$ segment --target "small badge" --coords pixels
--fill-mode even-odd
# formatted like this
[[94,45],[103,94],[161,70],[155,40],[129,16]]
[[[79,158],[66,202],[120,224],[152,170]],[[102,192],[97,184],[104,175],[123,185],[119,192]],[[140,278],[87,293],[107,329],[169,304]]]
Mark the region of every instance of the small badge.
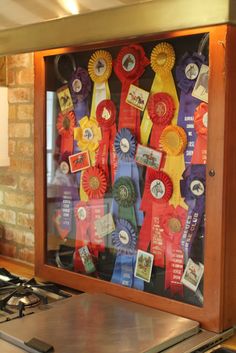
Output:
[[69,173],[70,169],[69,165],[66,161],[62,161],[60,164],[60,169],[62,173],[66,175],[67,174]]
[[90,141],[92,140],[94,136],[93,132],[91,128],[85,128],[83,131],[83,139]]
[[90,162],[89,155],[88,151],[85,151],[69,156],[69,161],[71,173],[73,173],[86,169],[90,167]]
[[125,55],[124,56],[122,60],[122,66],[125,71],[129,72],[133,70],[135,66],[136,62],[134,55],[133,55],[129,53]]
[[184,285],[195,292],[196,292],[204,272],[204,267],[202,263],[196,264],[190,257],[187,264],[183,275],[181,281]]
[[203,195],[204,191],[205,191],[204,184],[199,180],[193,180],[190,185],[190,189],[193,194],[194,195],[199,197],[199,196]]
[[94,71],[97,76],[102,76],[105,72],[107,67],[106,62],[103,58],[101,58],[96,61],[95,60],[94,67]]
[[81,90],[82,88],[82,83],[80,79],[74,79],[72,83],[72,88],[74,92],[78,94]]
[[137,148],[136,153],[135,159],[137,163],[151,168],[155,170],[157,170],[160,168],[162,157],[162,152],[158,151],[142,145],[138,144]]
[[190,63],[186,66],[185,71],[185,73],[186,77],[190,80],[195,80],[197,77],[199,73],[199,69],[197,65],[194,63]]
[[151,182],[150,189],[151,193],[154,198],[159,199],[163,198],[163,197],[165,193],[165,186],[163,182],[160,180],[156,179]]
[[57,90],[57,94],[61,111],[63,114],[72,110],[73,110],[73,102],[71,96],[70,91],[67,85],[63,86]]
[[96,269],[93,262],[92,255],[91,255],[87,246],[83,246],[85,247],[81,247],[78,251],[81,259],[84,266],[85,270],[86,273],[90,273],[95,272]]
[[149,96],[149,92],[142,89],[132,84],[131,83],[126,99],[126,103],[127,103],[136,108],[142,111],[144,111]]
[[143,280],[147,282],[150,282],[151,275],[152,271],[154,255],[143,251],[142,250],[138,250],[137,253],[135,269],[134,276]]
[[109,213],[100,218],[95,221],[95,227],[98,235],[102,237],[103,237],[111,233],[115,230],[115,226],[113,218],[111,213]]
[[130,148],[130,144],[128,140],[129,139],[123,138],[120,140],[120,148],[123,153],[127,153],[128,152]]
[[121,230],[118,235],[119,237],[120,242],[124,245],[127,245],[129,242],[129,235],[126,231],[122,230]]
[[194,87],[192,94],[192,96],[201,100],[207,103],[208,103],[208,82],[209,72],[209,68],[208,66],[203,64],[201,67],[199,74]]
[[77,215],[78,219],[83,221],[84,220],[86,219],[87,213],[85,207],[79,207],[77,211]]

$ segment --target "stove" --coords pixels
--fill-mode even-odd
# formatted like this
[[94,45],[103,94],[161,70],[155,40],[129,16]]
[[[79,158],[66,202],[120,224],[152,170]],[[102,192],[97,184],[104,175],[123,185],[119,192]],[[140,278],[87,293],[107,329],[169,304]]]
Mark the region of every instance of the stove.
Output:
[[21,318],[25,316],[35,314],[33,313],[49,310],[57,301],[71,297],[71,294],[63,290],[53,283],[42,283],[37,281],[33,278],[29,280],[24,279],[14,275],[4,268],[0,268],[0,324],[9,321]]

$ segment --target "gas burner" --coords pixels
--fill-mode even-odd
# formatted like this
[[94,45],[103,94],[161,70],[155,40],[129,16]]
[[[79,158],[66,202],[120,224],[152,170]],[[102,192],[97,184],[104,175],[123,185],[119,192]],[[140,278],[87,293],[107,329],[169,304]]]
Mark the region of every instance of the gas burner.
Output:
[[39,296],[33,293],[29,289],[22,287],[22,288],[17,290],[9,299],[6,304],[10,306],[11,307],[15,307],[19,308],[20,304],[22,304],[23,302],[24,307],[32,307],[36,306],[40,304],[41,300]]

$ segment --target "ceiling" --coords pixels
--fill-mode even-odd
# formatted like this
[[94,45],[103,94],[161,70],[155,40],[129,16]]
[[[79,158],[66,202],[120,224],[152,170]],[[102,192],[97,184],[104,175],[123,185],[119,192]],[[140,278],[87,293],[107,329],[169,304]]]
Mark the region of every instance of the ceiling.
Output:
[[39,23],[68,16],[102,10],[110,8],[119,7],[152,1],[150,0],[0,0],[0,30],[5,30],[23,26],[35,23]]

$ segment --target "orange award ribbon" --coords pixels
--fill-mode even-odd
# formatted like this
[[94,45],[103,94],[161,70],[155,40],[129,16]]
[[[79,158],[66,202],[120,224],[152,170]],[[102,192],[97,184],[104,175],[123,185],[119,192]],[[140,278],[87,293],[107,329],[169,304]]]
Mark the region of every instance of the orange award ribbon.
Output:
[[185,168],[184,157],[183,153],[184,153],[187,143],[187,137],[185,132],[183,128],[179,127],[180,126],[168,125],[162,132],[160,139],[160,144],[164,152],[166,152],[166,158],[164,168],[163,170],[170,176],[173,183],[173,193],[171,198],[169,202],[175,207],[179,205],[185,208],[187,207],[181,195],[180,188],[180,180],[182,176],[183,172]]
[[73,111],[70,111],[64,115],[60,112],[57,119],[57,129],[60,136],[61,134],[61,144],[60,149],[62,154],[66,152],[70,154],[74,153],[73,152],[73,136],[75,124],[75,116]]
[[91,116],[94,117],[96,116],[96,109],[98,105],[102,100],[106,99],[110,99],[110,92],[108,82],[110,76],[112,71],[112,59],[111,54],[107,51],[103,50],[99,50],[94,52],[91,57],[88,64],[88,71],[91,78],[94,83],[92,102],[91,111]]
[[191,162],[193,164],[206,164],[207,158],[207,137],[208,115],[208,107],[207,103],[202,102],[196,109],[194,115],[194,126],[197,134],[197,138],[195,143],[194,150]]
[[130,45],[122,48],[119,53],[114,63],[114,69],[115,73],[121,82],[122,86],[120,102],[119,119],[119,124],[118,129],[127,128],[134,134],[138,141],[140,141],[140,111],[126,102],[127,97],[129,89],[131,83],[138,87],[138,82],[139,78],[144,74],[145,68],[149,63],[149,61],[145,55],[144,49],[140,45],[134,44]]
[[[150,91],[151,95],[157,93],[164,92],[170,95],[174,103],[175,110],[172,119],[172,124],[176,124],[179,104],[177,94],[173,77],[171,71],[174,65],[175,61],[175,53],[173,47],[169,43],[163,42],[154,47],[151,54],[151,66],[155,74],[154,80]],[[141,125],[141,144],[147,145],[152,127],[153,123],[149,114],[148,106],[146,108],[143,117]]]

